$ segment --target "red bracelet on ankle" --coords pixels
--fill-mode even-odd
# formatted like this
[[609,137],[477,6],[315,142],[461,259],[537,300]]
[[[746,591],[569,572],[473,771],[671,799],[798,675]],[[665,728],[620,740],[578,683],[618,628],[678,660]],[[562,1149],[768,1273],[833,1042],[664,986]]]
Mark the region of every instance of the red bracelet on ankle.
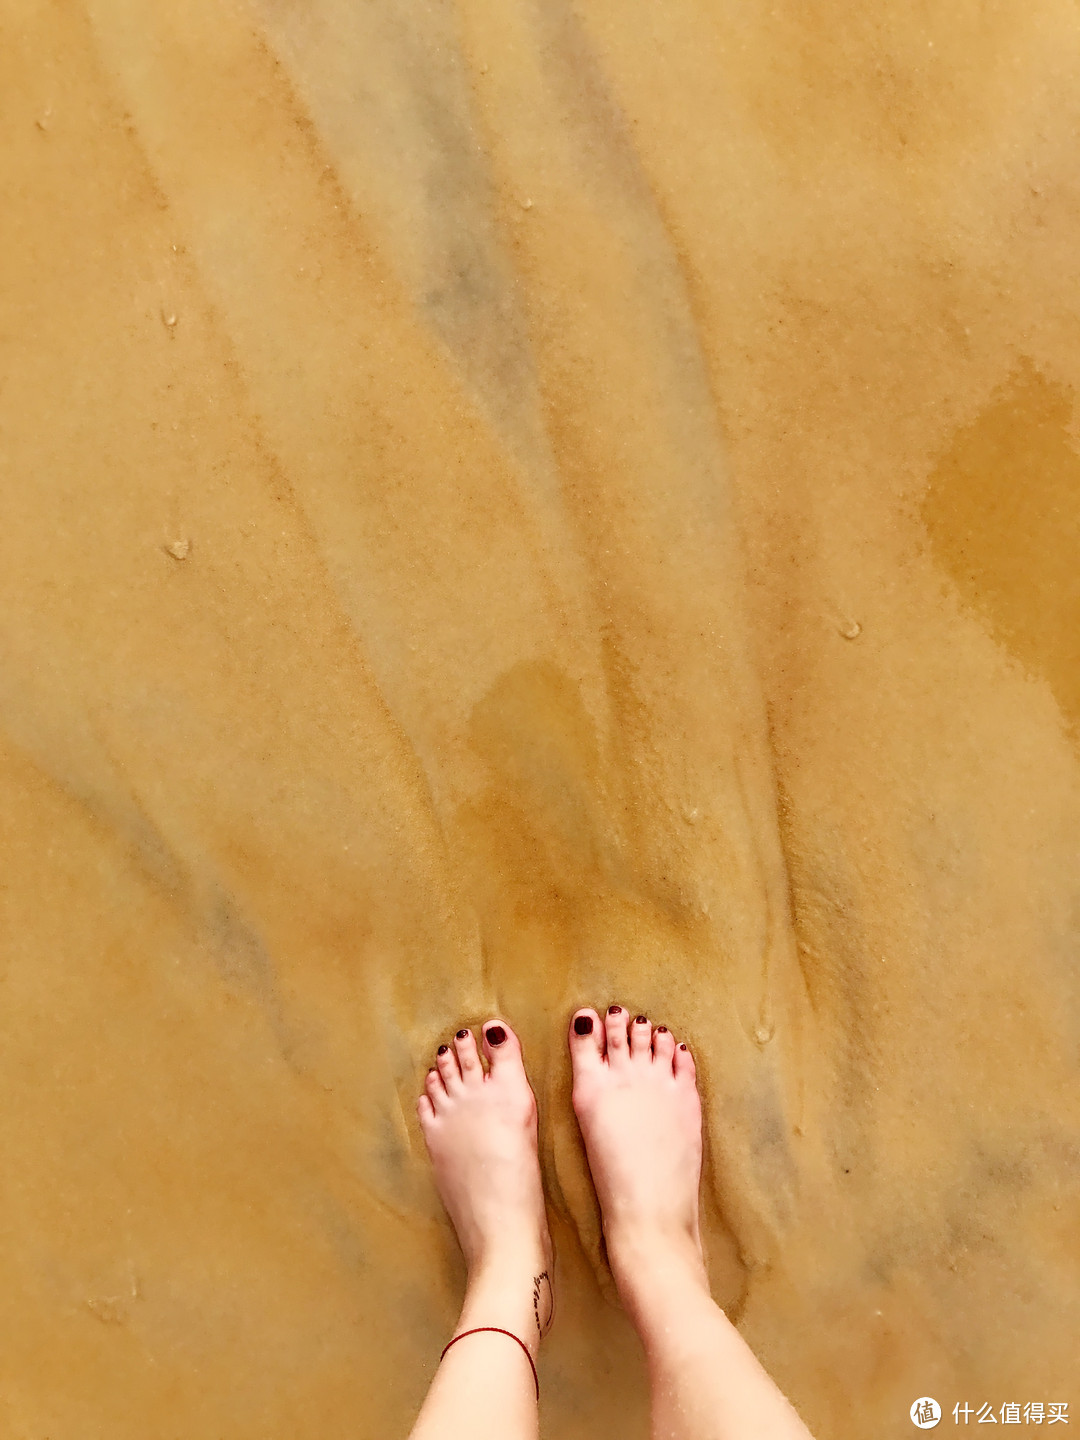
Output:
[[461,1339],[469,1335],[486,1331],[504,1334],[515,1340],[522,1348],[528,1360],[533,1373],[537,1402],[539,1398],[539,1386],[537,1373],[534,1361],[526,1344],[518,1337],[512,1333],[499,1327],[477,1327],[454,1337],[446,1346],[440,1356],[440,1362],[451,1346]]

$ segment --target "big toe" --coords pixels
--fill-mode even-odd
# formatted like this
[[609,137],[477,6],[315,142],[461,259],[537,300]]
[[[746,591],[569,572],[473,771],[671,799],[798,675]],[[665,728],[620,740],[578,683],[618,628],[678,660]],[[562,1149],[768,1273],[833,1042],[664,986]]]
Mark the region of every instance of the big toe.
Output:
[[483,1023],[482,1030],[484,1052],[489,1062],[492,1076],[507,1075],[516,1071],[524,1072],[520,1041],[509,1025],[503,1019],[493,1018]]
[[601,1064],[604,1046],[604,1027],[598,1013],[587,1007],[574,1012],[569,1027],[569,1046],[575,1074],[587,1073]]

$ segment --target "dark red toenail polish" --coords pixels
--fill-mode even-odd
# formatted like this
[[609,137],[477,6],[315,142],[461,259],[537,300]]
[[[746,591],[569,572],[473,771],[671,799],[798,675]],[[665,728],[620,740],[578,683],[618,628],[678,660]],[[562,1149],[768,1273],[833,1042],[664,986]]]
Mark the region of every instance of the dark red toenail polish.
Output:
[[438,1049],[437,1053],[440,1055],[447,1053],[449,1050],[449,1046],[443,1043]]
[[586,1015],[575,1017],[574,1024],[574,1030],[577,1035],[582,1036],[591,1034],[593,1029],[593,1021],[591,1017]]
[[668,1027],[661,1025],[657,1027],[657,1033],[667,1033]]
[[457,1031],[456,1038],[460,1040],[467,1038],[469,1034],[469,1030],[465,1029]]
[[679,1047],[681,1051],[686,1051],[687,1047],[685,1043],[681,1043]]
[[643,1015],[640,1015],[635,1018],[635,1024],[647,1024],[648,1022],[647,1017]]
[[611,1015],[622,1013],[622,1007],[616,1004],[609,1006],[608,1014]]
[[506,1031],[500,1026],[492,1026],[486,1032],[486,1037],[489,1044],[493,1046],[501,1045],[506,1040]]

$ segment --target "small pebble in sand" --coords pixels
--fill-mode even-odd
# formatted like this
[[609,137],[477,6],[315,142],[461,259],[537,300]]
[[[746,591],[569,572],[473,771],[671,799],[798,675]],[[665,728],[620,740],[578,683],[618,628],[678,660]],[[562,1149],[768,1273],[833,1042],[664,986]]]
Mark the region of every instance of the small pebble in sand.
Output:
[[173,328],[177,323],[177,316],[175,312],[168,312],[162,311],[162,320],[166,327]]
[[861,634],[862,628],[861,624],[857,621],[853,621],[845,622],[840,628],[840,634],[846,639],[852,640],[856,638]]
[[167,552],[177,560],[183,560],[187,558],[190,550],[190,539],[180,539],[169,542],[165,547]]
[[520,200],[521,207],[526,210],[532,208],[533,204],[532,199],[527,197]]

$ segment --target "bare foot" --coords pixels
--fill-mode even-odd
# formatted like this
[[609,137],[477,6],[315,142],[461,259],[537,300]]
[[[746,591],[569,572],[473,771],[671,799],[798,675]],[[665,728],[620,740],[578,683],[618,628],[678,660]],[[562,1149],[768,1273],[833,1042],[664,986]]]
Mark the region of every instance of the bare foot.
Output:
[[491,1068],[485,1073],[473,1035],[467,1028],[458,1032],[451,1045],[441,1046],[416,1108],[433,1167],[436,1184],[459,1240],[469,1272],[469,1294],[462,1320],[513,1329],[535,1349],[551,1322],[553,1307],[553,1253],[547,1221],[537,1149],[537,1106],[523,1067],[520,1044],[504,1020],[489,1020],[482,1025],[484,1052]]
[[625,1009],[613,1004],[602,1021],[596,1011],[582,1008],[572,1017],[569,1040],[573,1066],[573,1101],[602,1212],[609,1261],[624,1301],[633,1300],[636,1284],[648,1272],[651,1283],[656,1266],[677,1266],[708,1288],[699,1229],[699,1190],[702,1156],[702,1113],[692,1055],[663,1025],[654,1029],[644,1015],[633,1020]]

